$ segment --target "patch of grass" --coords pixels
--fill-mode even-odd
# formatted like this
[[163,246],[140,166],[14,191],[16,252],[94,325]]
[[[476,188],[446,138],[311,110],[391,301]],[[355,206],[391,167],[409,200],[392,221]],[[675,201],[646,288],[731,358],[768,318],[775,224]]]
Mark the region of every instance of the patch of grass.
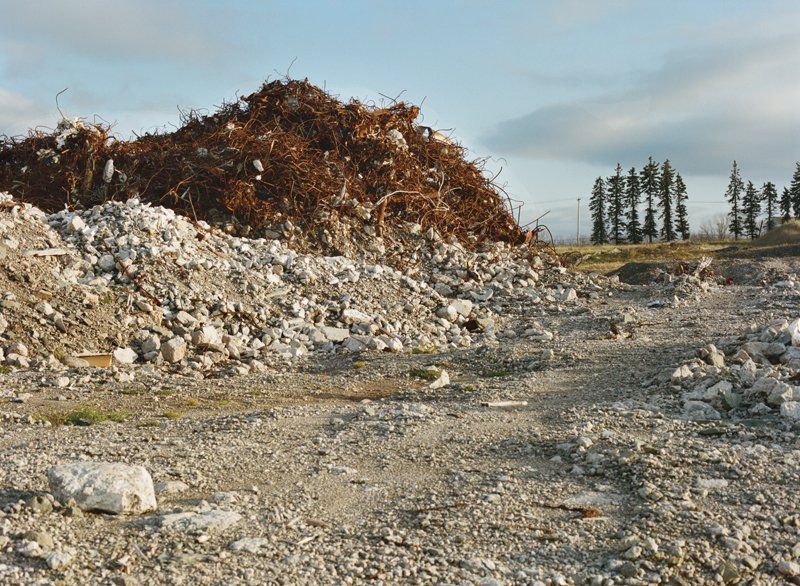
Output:
[[174,420],[181,418],[183,415],[183,411],[175,410],[170,410],[172,411],[167,411],[163,413],[162,412],[162,417],[169,419]]
[[438,379],[440,375],[440,371],[438,369],[418,368],[412,368],[409,373],[413,377],[419,378],[428,381],[434,381]]
[[221,400],[216,400],[212,402],[213,407],[214,406],[221,407],[226,407],[235,406],[237,402],[227,399],[219,399]]
[[156,396],[163,397],[175,395],[176,391],[172,389],[161,389],[155,392]]
[[503,377],[508,376],[512,374],[510,370],[505,370],[499,369],[501,370],[494,370],[484,371],[482,375],[483,377],[490,378]]
[[411,350],[412,355],[427,354],[433,354],[438,353],[438,349],[432,345],[427,346],[417,346]]
[[127,420],[128,414],[122,411],[102,411],[93,407],[84,407],[69,412],[53,413],[42,416],[54,425],[91,425],[107,421],[120,422]]
[[108,293],[99,298],[99,302],[102,304],[110,304],[114,302],[114,298],[112,294]]
[[194,398],[190,398],[186,400],[184,404],[188,407],[196,407],[200,405],[200,401]]
[[364,361],[356,361],[354,362],[353,363],[353,367],[357,369],[359,369],[364,368],[368,366],[368,363]]
[[603,272],[614,270],[629,262],[664,262],[694,259],[704,256],[713,256],[715,252],[727,247],[732,243],[727,241],[713,242],[704,242],[688,241],[686,242],[658,243],[635,245],[620,244],[616,245],[611,244],[603,245],[561,246],[557,247],[557,251],[567,265],[579,270],[586,271],[596,270]]
[[129,388],[125,388],[120,391],[122,395],[129,396],[136,396],[145,394],[146,391],[143,389]]
[[9,366],[5,365],[0,365],[0,374],[7,374],[11,372],[11,368]]

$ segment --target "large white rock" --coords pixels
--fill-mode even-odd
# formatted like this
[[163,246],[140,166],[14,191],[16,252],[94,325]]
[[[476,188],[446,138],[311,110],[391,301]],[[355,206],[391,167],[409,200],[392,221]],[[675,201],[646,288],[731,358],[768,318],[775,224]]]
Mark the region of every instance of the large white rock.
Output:
[[133,364],[137,360],[138,356],[135,351],[130,348],[116,348],[113,353],[113,357],[116,362],[120,364]]
[[169,363],[175,363],[180,361],[186,356],[186,344],[183,338],[178,337],[174,337],[161,346],[161,354],[165,361]]
[[80,509],[90,511],[97,511],[116,514],[138,514],[157,509],[157,505],[151,476],[144,467],[118,463],[96,462],[79,462],[71,464],[59,465],[50,468],[47,473],[49,485],[53,496],[62,503],[72,498]]
[[192,343],[196,346],[200,348],[217,349],[222,347],[222,340],[220,332],[213,326],[207,325],[192,332]]
[[342,342],[347,339],[350,335],[350,331],[345,328],[339,328],[326,326],[322,326],[321,330],[327,340],[331,342]]
[[780,411],[781,415],[785,417],[796,421],[800,421],[800,402],[796,401],[788,401],[781,404]]
[[787,331],[791,337],[791,342],[793,346],[800,346],[800,318],[791,322],[788,326]]

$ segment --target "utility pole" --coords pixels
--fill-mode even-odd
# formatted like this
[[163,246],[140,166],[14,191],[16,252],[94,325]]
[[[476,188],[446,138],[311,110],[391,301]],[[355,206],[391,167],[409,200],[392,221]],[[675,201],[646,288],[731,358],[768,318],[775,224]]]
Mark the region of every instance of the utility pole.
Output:
[[579,247],[581,243],[580,234],[580,207],[581,197],[577,197],[577,220],[576,243]]

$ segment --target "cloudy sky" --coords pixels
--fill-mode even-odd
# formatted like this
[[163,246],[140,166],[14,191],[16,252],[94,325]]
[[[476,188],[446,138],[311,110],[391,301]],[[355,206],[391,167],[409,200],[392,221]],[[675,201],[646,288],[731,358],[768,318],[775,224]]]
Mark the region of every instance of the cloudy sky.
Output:
[[344,98],[380,99],[381,93],[423,103],[424,123],[453,132],[477,156],[492,156],[492,168],[501,168],[511,194],[525,202],[523,216],[529,219],[549,210],[548,223],[564,238],[574,233],[576,197],[586,197],[596,175],[609,175],[618,161],[626,168],[642,165],[648,155],[673,161],[688,183],[693,224],[721,210],[731,160],[738,159],[746,179],[787,184],[800,151],[800,3],[795,0],[673,0],[669,2],[642,0],[398,1],[67,0],[0,0],[0,133],[14,135],[36,125],[52,126],[57,122],[56,93],[69,88],[58,100],[65,115],[107,119],[121,136],[176,124],[179,108],[211,109],[239,93],[251,93],[267,77],[306,77]]

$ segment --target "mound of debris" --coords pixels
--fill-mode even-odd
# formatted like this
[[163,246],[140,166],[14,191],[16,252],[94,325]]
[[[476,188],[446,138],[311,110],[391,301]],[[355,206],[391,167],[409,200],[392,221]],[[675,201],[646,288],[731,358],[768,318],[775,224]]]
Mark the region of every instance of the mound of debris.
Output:
[[498,336],[535,335],[551,340],[552,334],[499,325],[502,314],[536,306],[557,306],[583,296],[597,295],[597,283],[564,272],[556,258],[525,246],[486,243],[473,250],[456,241],[420,234],[416,242],[402,249],[407,266],[403,269],[358,258],[299,253],[283,241],[232,236],[201,221],[195,223],[169,209],[132,199],[124,203],[108,202],[83,211],[63,210],[50,215],[0,194],[0,259],[0,361],[11,367],[85,367],[86,355],[112,354],[116,364],[148,363],[188,374],[225,370],[244,374],[313,352],[406,351],[468,347],[476,343],[492,343]]
[[753,325],[749,333],[738,338],[722,340],[718,345],[711,344],[698,350],[698,358],[677,368],[671,375],[671,382],[682,390],[681,398],[686,416],[691,419],[710,420],[725,418],[739,419],[774,414],[779,414],[791,422],[800,423],[800,336],[800,320],[780,319],[761,329]]
[[224,105],[214,115],[202,116],[192,112],[184,117],[182,127],[171,133],[147,134],[129,142],[113,139],[107,126],[63,119],[52,133],[32,130],[26,138],[0,138],[0,189],[45,211],[86,208],[108,201],[125,201],[131,198],[171,208],[197,221],[202,219],[218,225],[225,218],[245,234],[252,228],[271,238],[285,231],[301,231],[304,240],[320,249],[342,254],[351,238],[382,236],[387,229],[415,224],[470,245],[480,241],[520,242],[524,237],[508,206],[509,199],[484,171],[483,160],[467,161],[465,149],[439,132],[416,123],[420,108],[400,102],[387,107],[371,107],[354,100],[345,104],[306,81],[272,81],[253,94]]

